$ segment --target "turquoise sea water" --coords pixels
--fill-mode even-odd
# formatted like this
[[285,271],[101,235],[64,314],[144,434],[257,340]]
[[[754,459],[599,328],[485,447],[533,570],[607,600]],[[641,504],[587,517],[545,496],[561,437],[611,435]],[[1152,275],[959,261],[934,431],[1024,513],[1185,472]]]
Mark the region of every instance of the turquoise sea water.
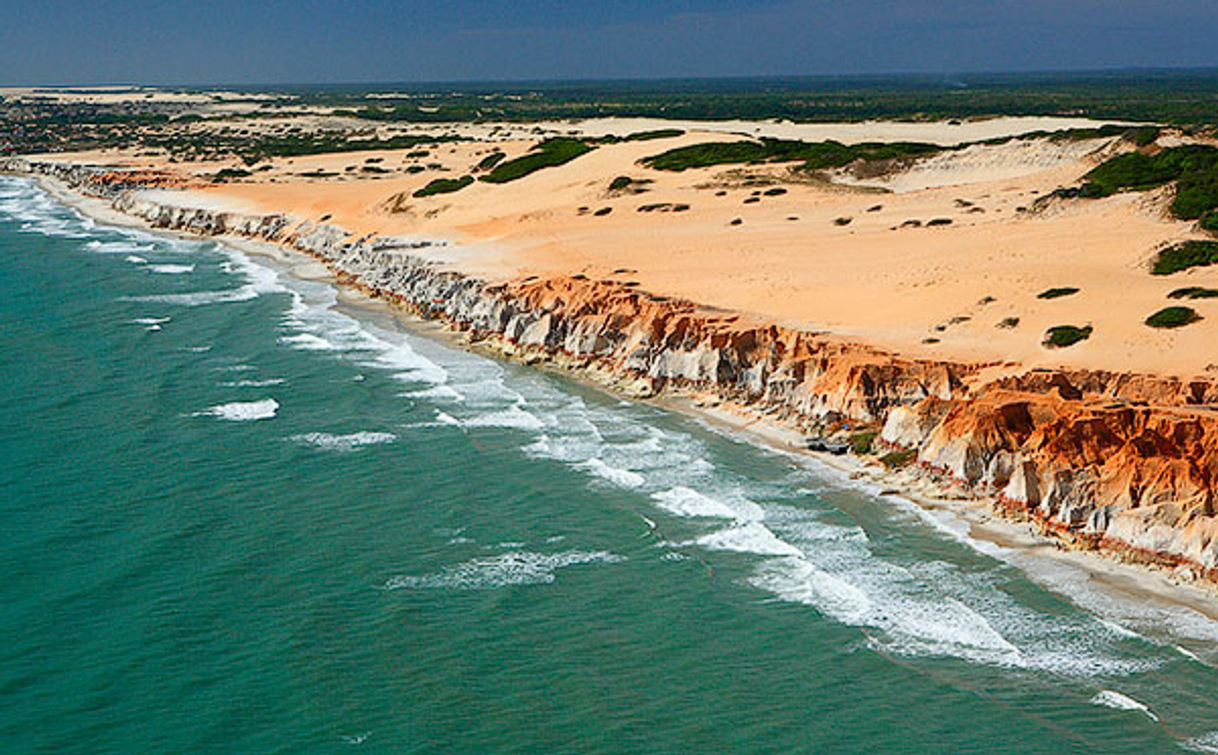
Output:
[[1136,753],[1218,751],[1218,626],[1187,609],[1130,600],[1092,586],[1083,572],[966,541],[952,526],[801,460],[762,449],[649,406],[623,402],[567,381],[496,362],[402,331],[381,314],[339,304],[330,285],[304,281],[222,245],[99,227],[53,202],[29,181],[0,177],[0,518],[0,749],[7,753]]

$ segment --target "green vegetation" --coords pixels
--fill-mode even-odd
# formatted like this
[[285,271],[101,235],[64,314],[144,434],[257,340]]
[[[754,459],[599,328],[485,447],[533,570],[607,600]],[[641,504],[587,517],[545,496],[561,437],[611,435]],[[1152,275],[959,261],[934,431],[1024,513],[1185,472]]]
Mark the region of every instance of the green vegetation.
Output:
[[1173,274],[1194,267],[1200,267],[1218,264],[1218,242],[1213,241],[1191,240],[1176,244],[1160,251],[1154,262],[1151,270],[1152,274],[1161,276]]
[[1218,234],[1218,211],[1210,211],[1203,216],[1198,224],[1200,228],[1213,234]]
[[1036,298],[1048,300],[1069,296],[1078,293],[1081,289],[1074,287],[1058,287],[1051,288],[1038,294]]
[[612,144],[628,142],[647,141],[677,137],[683,135],[686,131],[679,129],[657,129],[653,130],[632,133],[624,137],[619,137],[615,135],[609,135],[595,139],[596,143]]
[[766,138],[756,141],[716,142],[691,145],[644,158],[640,163],[658,170],[674,171],[728,164],[757,164],[781,162],[803,162],[802,169],[809,170],[841,167],[857,160],[866,161],[903,158],[931,154],[944,150],[938,145],[911,142],[844,144],[835,141],[811,142]]
[[899,469],[907,466],[915,460],[917,456],[917,449],[906,449],[890,452],[880,457],[879,460],[882,464],[890,469]]
[[213,178],[213,182],[223,182],[231,179],[248,177],[252,175],[251,171],[243,169],[225,168],[217,172]]
[[531,152],[521,157],[498,164],[491,172],[481,177],[482,181],[493,183],[504,183],[522,178],[540,169],[562,165],[592,150],[584,141],[570,138],[554,138],[543,141]]
[[857,455],[866,455],[874,452],[874,443],[875,439],[879,434],[877,430],[869,430],[852,434],[849,439],[850,450]]
[[475,167],[475,171],[481,172],[490,170],[500,163],[506,156],[504,152],[496,151],[484,157]]
[[1071,346],[1090,337],[1093,331],[1092,326],[1079,327],[1070,325],[1061,325],[1049,328],[1046,332],[1042,345],[1052,348],[1062,348]]
[[1168,294],[1168,298],[1175,299],[1199,299],[1218,298],[1218,289],[1214,289],[1194,286],[1181,288],[1174,290]]
[[995,326],[1000,329],[1012,329],[1018,326],[1021,321],[1019,317],[1006,317]]
[[474,180],[472,176],[467,175],[457,179],[451,179],[447,178],[435,179],[422,188],[413,193],[414,198],[421,198],[436,195],[456,192],[472,184]]
[[629,187],[634,180],[627,176],[618,176],[611,181],[608,187],[610,191],[620,191]]
[[646,141],[669,138],[674,138],[684,135],[685,131],[680,129],[658,129],[632,133],[622,140],[628,142],[641,141]]
[[1180,219],[1197,220],[1218,207],[1218,148],[1206,145],[1186,145],[1164,149],[1152,155],[1139,152],[1126,153],[1110,159],[1089,172],[1079,191],[1080,196],[1091,198],[1105,197],[1122,191],[1145,191],[1176,182],[1176,195],[1171,206],[1172,213]]
[[1173,306],[1162,309],[1150,316],[1144,323],[1150,327],[1162,329],[1172,329],[1182,327],[1200,320],[1201,316],[1194,310],[1188,307],[1180,306]]

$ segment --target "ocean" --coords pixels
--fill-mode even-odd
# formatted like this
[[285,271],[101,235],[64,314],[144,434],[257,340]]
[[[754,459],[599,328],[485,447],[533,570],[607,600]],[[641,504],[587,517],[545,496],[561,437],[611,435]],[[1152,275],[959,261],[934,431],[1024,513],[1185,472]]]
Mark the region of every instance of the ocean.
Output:
[[970,540],[960,525],[825,468],[645,403],[623,401],[571,380],[462,351],[378,309],[344,301],[330,283],[296,278],[278,263],[207,240],[185,240],[99,225],[58,204],[27,179],[0,177],[0,330],[4,380],[0,402],[0,742],[5,753],[1116,753],[1218,752],[1218,624],[1183,606],[1117,593],[1062,562]]

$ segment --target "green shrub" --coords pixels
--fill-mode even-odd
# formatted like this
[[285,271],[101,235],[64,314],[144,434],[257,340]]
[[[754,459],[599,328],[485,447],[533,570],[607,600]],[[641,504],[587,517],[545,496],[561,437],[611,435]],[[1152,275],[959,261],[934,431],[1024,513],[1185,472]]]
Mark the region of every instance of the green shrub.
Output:
[[475,171],[480,172],[490,170],[493,168],[506,157],[504,152],[496,151],[484,157],[475,167]]
[[1191,308],[1182,306],[1172,306],[1161,310],[1150,316],[1144,323],[1150,327],[1162,329],[1172,329],[1185,326],[1200,320],[1201,316]]
[[1214,211],[1212,210],[1202,217],[1199,223],[1201,229],[1214,234],[1218,234],[1218,211]]
[[1055,287],[1042,292],[1036,296],[1039,299],[1043,299],[1047,300],[1059,298],[1072,295],[1078,293],[1081,289],[1074,287]]
[[1143,191],[1160,187],[1176,181],[1176,195],[1170,208],[1175,216],[1187,220],[1197,219],[1218,207],[1218,148],[1206,145],[1185,145],[1164,149],[1153,155],[1134,152],[1116,156],[1099,165],[1085,176],[1086,181],[1080,189],[1079,195],[1086,198],[1099,198],[1125,191]]
[[560,137],[549,139],[540,143],[533,151],[521,157],[498,164],[491,172],[481,177],[482,181],[493,183],[504,183],[521,178],[541,169],[562,165],[594,149],[581,140]]
[[1012,329],[1018,326],[1020,322],[1020,317],[1006,317],[995,326],[1000,329]]
[[223,182],[231,179],[248,177],[252,175],[251,171],[243,169],[223,168],[214,175],[213,182]]
[[803,169],[812,170],[844,166],[856,160],[879,160],[932,154],[944,150],[941,146],[911,142],[879,143],[872,142],[850,145],[844,145],[836,141],[808,142],[767,138],[756,141],[718,142],[691,145],[644,158],[642,164],[659,170],[674,171],[728,164],[757,164],[771,162],[804,162]]
[[878,431],[874,430],[869,430],[852,434],[849,440],[850,447],[852,452],[858,455],[865,455],[873,453],[874,447],[874,440],[878,435]]
[[455,192],[460,190],[473,183],[474,180],[472,176],[467,175],[457,179],[442,178],[433,180],[424,187],[414,192],[413,197],[420,198],[436,195]]
[[905,449],[891,452],[880,457],[879,460],[883,465],[891,469],[898,469],[907,466],[917,458],[917,449]]
[[1195,286],[1176,289],[1168,294],[1168,298],[1175,299],[1197,299],[1218,298],[1218,289],[1213,289]]
[[1081,327],[1069,325],[1061,325],[1049,328],[1046,332],[1042,345],[1052,348],[1062,348],[1071,346],[1090,337],[1093,331],[1092,325]]
[[1153,264],[1151,273],[1155,275],[1168,275],[1194,267],[1200,267],[1218,264],[1218,242],[1208,241],[1190,240],[1176,244],[1160,251]]
[[645,141],[668,138],[672,138],[684,135],[685,131],[680,129],[658,129],[633,133],[625,137],[623,141],[627,142],[638,141]]
[[629,187],[633,181],[629,176],[618,176],[611,181],[609,185],[609,191],[620,191]]

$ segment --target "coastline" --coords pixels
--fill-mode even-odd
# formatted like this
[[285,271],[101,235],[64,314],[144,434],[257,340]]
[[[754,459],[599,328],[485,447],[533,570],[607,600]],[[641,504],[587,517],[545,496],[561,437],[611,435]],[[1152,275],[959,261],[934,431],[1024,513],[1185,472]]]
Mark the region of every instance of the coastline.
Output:
[[[530,353],[520,354],[456,329],[440,320],[420,317],[417,310],[376,297],[316,259],[288,245],[234,235],[202,235],[251,254],[271,258],[297,277],[332,282],[340,294],[340,300],[354,307],[383,311],[409,332],[495,357],[550,370],[618,396],[639,400],[690,416],[716,431],[728,433],[774,450],[811,460],[842,481],[861,481],[877,489],[871,493],[887,499],[896,496],[921,512],[923,520],[984,552],[1003,560],[1002,550],[1060,562],[1084,571],[1096,583],[1135,600],[1146,597],[1190,609],[1218,621],[1218,606],[1214,605],[1215,586],[1204,581],[1184,582],[1171,570],[1151,564],[1133,563],[1103,551],[1066,548],[1059,540],[1037,532],[1029,522],[1005,519],[994,498],[949,496],[944,488],[909,470],[892,471],[875,461],[853,456],[839,457],[800,448],[804,434],[740,404],[679,391],[649,397],[633,395],[609,376]],[[99,222],[180,236],[199,235],[155,228],[147,221],[116,210],[109,201],[83,194],[50,177],[40,176],[36,181],[58,201]],[[945,515],[959,527],[941,522],[938,515]]]

